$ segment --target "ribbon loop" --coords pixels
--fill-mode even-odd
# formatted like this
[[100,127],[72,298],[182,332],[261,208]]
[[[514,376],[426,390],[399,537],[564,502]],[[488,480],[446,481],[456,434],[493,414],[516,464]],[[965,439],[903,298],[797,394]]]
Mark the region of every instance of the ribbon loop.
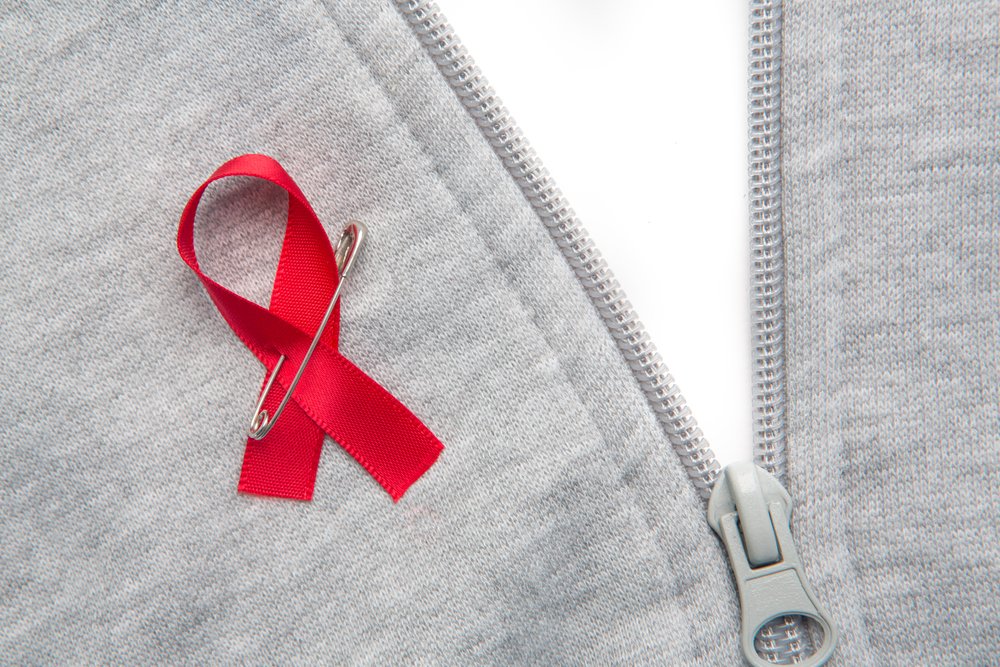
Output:
[[[181,215],[177,243],[180,256],[194,272],[233,331],[267,368],[274,368],[282,355],[288,360],[274,371],[274,383],[284,391],[291,385],[338,286],[338,259],[318,218],[296,184],[278,162],[267,156],[250,154],[234,158],[218,168],[192,196]],[[281,417],[262,440],[248,439],[238,488],[241,492],[306,500],[312,497],[324,434],[332,437],[378,481],[396,502],[435,461],[444,447],[426,426],[396,398],[339,353],[338,345],[340,307],[338,303]],[[194,220],[202,196],[211,182],[231,176],[257,177],[278,185],[289,194],[287,225],[269,306],[265,308],[223,287],[200,270],[194,247]],[[273,414],[283,392],[275,391],[264,397],[262,408]]]

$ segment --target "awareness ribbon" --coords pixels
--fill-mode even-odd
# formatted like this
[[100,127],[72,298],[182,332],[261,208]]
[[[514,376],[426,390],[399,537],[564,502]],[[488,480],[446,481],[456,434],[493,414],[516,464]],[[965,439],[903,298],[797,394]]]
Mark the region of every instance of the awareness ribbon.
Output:
[[[236,334],[267,368],[273,368],[282,354],[288,362],[281,366],[275,383],[282,391],[289,386],[338,285],[338,268],[329,239],[302,192],[276,160],[263,155],[248,154],[233,159],[220,166],[190,198],[180,218],[177,243],[181,257],[201,281],[215,305]],[[238,488],[240,492],[305,500],[312,498],[324,433],[330,436],[366,469],[396,502],[435,461],[444,447],[430,430],[402,403],[338,352],[340,308],[338,304],[286,409],[263,440],[248,438]],[[194,249],[194,225],[196,211],[204,191],[213,181],[232,176],[256,177],[276,184],[288,193],[288,220],[268,309],[224,288],[201,271]],[[276,389],[265,398],[264,408],[273,414],[283,392]]]

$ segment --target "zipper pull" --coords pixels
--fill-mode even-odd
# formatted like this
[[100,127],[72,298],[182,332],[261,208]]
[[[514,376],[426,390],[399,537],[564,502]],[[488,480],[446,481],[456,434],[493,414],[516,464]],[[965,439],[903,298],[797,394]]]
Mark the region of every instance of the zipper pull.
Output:
[[[748,461],[727,466],[716,483],[708,504],[708,521],[725,544],[737,584],[741,606],[741,647],[748,662],[755,667],[771,666],[786,654],[798,665],[805,667],[823,665],[832,655],[837,639],[837,629],[829,615],[820,605],[808,584],[790,532],[791,497],[774,476]],[[774,633],[764,626],[786,619],[784,627],[794,642],[779,648],[782,637],[775,642]],[[807,633],[804,626],[811,621],[819,632]]]

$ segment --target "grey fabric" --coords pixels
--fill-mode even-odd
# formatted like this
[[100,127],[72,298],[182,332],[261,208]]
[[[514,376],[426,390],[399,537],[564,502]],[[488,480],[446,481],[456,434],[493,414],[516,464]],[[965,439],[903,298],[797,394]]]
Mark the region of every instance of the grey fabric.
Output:
[[787,346],[790,489],[797,502],[794,531],[815,588],[840,623],[842,637],[836,661],[840,665],[995,664],[1000,657],[1000,506],[1000,434],[998,430],[1000,335],[1000,9],[996,2],[916,3],[901,1],[870,3],[784,3],[782,129],[787,295]]
[[[297,2],[251,8],[244,3],[10,4],[3,6],[0,75],[0,147],[6,166],[0,193],[4,226],[0,425],[0,656],[13,663],[272,663],[276,662],[443,663],[581,662],[727,664],[737,663],[737,606],[727,564],[702,509],[627,365],[564,259],[402,18],[389,3]],[[368,223],[372,240],[344,295],[342,349],[414,410],[447,446],[439,461],[397,506],[336,443],[326,442],[311,504],[236,494],[246,426],[264,371],[226,326],[174,249],[177,218],[190,192],[223,160],[251,150],[282,160],[333,235],[351,217]],[[284,197],[259,183],[238,182],[212,188],[199,215],[197,242],[207,272],[241,293],[266,300],[282,228]]]
[[[238,4],[6,3],[0,11],[0,150],[6,165],[0,196],[5,227],[0,362],[5,382],[0,399],[0,655],[10,663],[218,663],[323,662],[736,664],[737,605],[727,565],[687,480],[625,363],[565,261],[434,65],[389,2],[357,1],[250,8]],[[784,7],[782,112],[790,488],[796,501],[792,527],[811,582],[841,627],[837,664],[992,664],[1000,654],[998,381],[1000,237],[1000,21],[995,3],[795,3]],[[334,235],[349,217],[367,222],[373,238],[344,298],[344,352],[421,416],[447,446],[439,462],[397,506],[336,443],[326,443],[311,504],[235,494],[246,424],[263,371],[227,328],[173,248],[177,217],[190,192],[223,160],[246,151],[268,152],[283,161]],[[276,261],[285,201],[274,189],[244,180],[213,188],[202,207],[197,242],[207,271],[243,294],[265,301]]]

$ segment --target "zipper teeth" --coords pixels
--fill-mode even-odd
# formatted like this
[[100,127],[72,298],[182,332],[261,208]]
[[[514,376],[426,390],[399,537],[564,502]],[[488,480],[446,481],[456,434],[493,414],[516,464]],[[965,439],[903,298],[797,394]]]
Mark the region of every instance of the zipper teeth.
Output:
[[[752,277],[754,460],[787,487],[787,446],[785,432],[786,391],[784,361],[784,264],[781,196],[780,145],[781,42],[782,9],[781,0],[751,0],[749,76],[749,177],[752,250]],[[807,624],[799,617],[789,616],[766,623],[755,639],[755,648],[759,656],[773,664],[797,664],[815,654],[816,646]]]
[[719,472],[719,464],[672,376],[615,277],[571,207],[505,107],[434,2],[430,0],[396,0],[396,4],[496,153],[552,236],[593,302],[653,408],[660,423],[698,493],[707,499]]
[[773,474],[784,484],[786,472],[784,336],[784,266],[781,211],[780,116],[781,0],[751,0],[749,85],[750,210],[752,234],[752,274],[754,449],[755,462]]

